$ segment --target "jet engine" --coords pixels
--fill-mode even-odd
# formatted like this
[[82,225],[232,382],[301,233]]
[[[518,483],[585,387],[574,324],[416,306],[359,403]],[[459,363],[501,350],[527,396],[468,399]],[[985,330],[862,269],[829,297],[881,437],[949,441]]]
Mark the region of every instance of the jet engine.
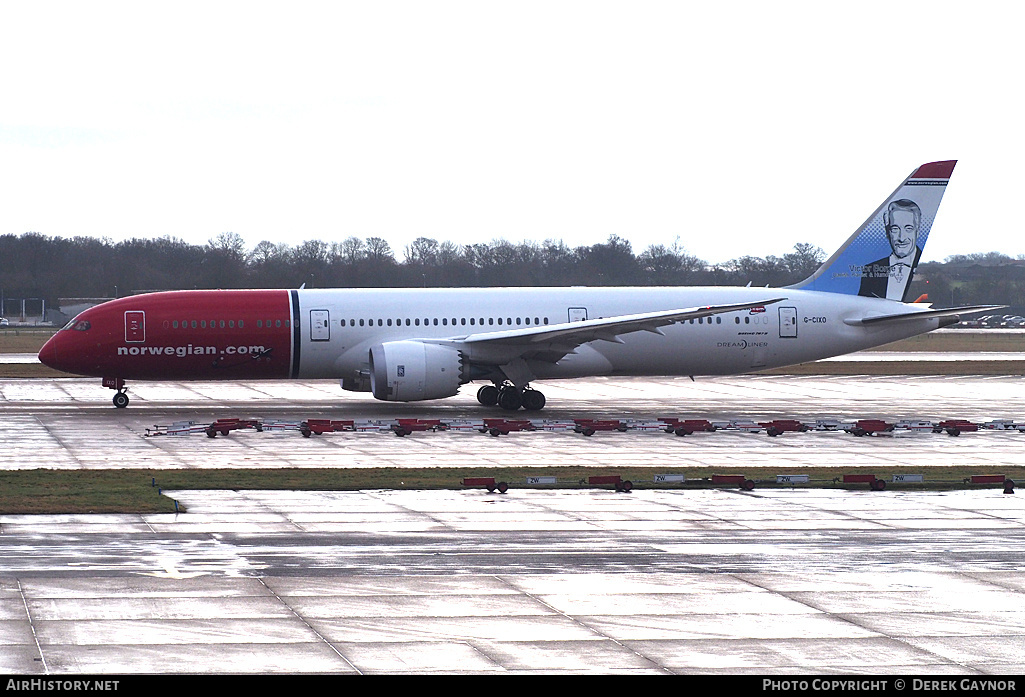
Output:
[[388,401],[413,401],[445,398],[457,394],[459,386],[464,382],[462,357],[459,351],[451,347],[414,341],[392,341],[375,346],[370,349],[370,375],[371,391],[376,399]]

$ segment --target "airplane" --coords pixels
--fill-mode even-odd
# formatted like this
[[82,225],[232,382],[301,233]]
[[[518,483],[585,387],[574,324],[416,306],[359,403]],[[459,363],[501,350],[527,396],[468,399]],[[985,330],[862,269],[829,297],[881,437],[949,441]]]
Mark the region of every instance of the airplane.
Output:
[[469,382],[483,382],[476,395],[480,404],[510,410],[542,410],[547,400],[534,381],[593,376],[665,376],[730,375],[813,361],[881,345],[958,323],[960,315],[994,308],[987,306],[934,309],[923,303],[908,303],[910,283],[956,161],[939,161],[918,167],[811,277],[785,288],[719,287],[598,287],[375,289],[190,290],[149,293],[115,299],[83,311],[43,345],[38,357],[43,364],[64,372],[102,378],[102,385],[115,390],[114,407],[128,406],[127,381],[298,379],[338,379],[343,390],[369,392],[378,400],[408,402],[452,397]]

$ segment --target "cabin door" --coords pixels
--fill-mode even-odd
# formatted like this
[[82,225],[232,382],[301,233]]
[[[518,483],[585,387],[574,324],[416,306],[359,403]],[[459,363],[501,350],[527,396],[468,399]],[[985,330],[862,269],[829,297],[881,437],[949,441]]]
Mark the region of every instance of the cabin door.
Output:
[[311,310],[310,315],[311,323],[310,321],[311,341],[330,341],[330,322],[328,310]]
[[145,311],[125,311],[125,339],[126,343],[145,343]]

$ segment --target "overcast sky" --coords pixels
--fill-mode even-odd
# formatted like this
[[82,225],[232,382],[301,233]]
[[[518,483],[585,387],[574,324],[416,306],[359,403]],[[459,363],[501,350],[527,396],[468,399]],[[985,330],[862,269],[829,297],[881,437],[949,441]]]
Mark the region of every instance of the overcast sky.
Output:
[[605,241],[612,233],[629,240],[638,254],[651,243],[679,244],[706,261],[787,253],[797,242],[814,242],[831,254],[921,162],[959,159],[922,260],[973,252],[1025,253],[1025,237],[1012,211],[1023,193],[1022,12],[1015,4],[935,2],[528,2],[101,2],[86,2],[4,2],[0,12],[0,234],[33,231],[52,236],[177,237],[199,244],[230,230],[255,243],[379,236],[397,251],[420,235],[455,242],[560,238],[571,246]]

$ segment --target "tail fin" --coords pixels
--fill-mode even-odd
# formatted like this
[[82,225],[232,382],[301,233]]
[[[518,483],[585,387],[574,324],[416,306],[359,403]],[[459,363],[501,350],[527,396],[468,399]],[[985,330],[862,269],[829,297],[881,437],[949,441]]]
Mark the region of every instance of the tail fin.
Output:
[[942,161],[925,164],[916,169],[883,203],[872,215],[812,276],[791,288],[884,298],[906,302],[909,295],[911,279],[916,269],[942,197],[956,161]]

